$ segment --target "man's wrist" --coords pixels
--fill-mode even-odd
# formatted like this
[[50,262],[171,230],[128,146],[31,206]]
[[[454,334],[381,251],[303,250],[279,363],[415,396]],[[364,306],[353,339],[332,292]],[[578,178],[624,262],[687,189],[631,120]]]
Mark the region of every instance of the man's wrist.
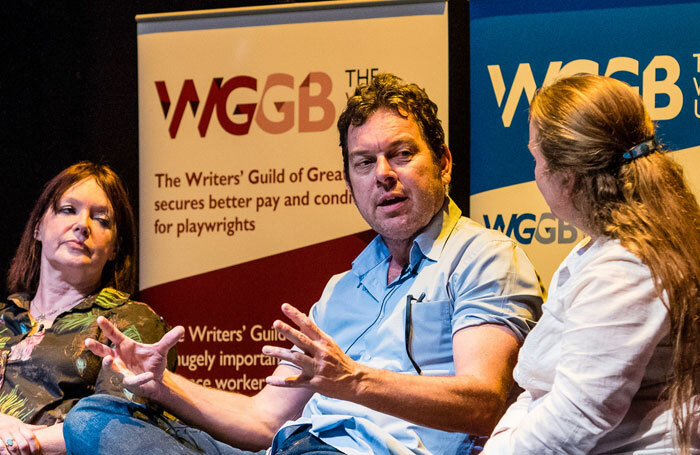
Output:
[[152,396],[145,397],[162,406],[164,406],[173,400],[179,387],[177,384],[177,379],[175,374],[166,369],[163,374],[162,381],[154,381],[156,384]]
[[351,395],[352,396],[345,398],[354,401],[359,398],[367,395],[371,389],[370,385],[372,381],[372,375],[374,371],[373,369],[362,364],[356,363],[356,366],[351,377],[350,387],[348,389]]

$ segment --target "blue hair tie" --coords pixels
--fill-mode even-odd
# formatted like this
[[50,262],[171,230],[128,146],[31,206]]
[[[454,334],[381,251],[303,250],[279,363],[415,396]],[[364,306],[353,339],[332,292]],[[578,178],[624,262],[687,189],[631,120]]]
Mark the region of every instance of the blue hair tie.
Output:
[[628,161],[631,161],[635,159],[640,157],[645,156],[653,152],[656,148],[656,144],[653,137],[631,148],[623,154],[623,158]]

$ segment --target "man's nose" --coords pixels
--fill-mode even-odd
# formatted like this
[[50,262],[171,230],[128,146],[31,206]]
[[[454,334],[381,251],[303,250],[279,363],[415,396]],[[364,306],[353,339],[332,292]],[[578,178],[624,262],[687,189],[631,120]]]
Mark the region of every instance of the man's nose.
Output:
[[377,158],[376,169],[376,177],[378,182],[384,184],[396,181],[397,180],[397,176],[394,170],[388,160],[384,156],[380,156]]

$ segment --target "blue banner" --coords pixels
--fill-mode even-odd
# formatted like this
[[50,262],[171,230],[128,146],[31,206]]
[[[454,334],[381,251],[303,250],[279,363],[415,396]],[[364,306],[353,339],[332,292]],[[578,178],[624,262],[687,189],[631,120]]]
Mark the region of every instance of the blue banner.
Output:
[[471,194],[533,180],[533,162],[527,151],[527,107],[536,87],[559,76],[581,72],[610,75],[638,88],[653,119],[657,121],[660,140],[670,149],[686,149],[700,144],[700,27],[700,3],[647,1],[617,2],[596,0],[587,2],[557,1],[510,1],[472,0],[470,4],[471,114]]
[[700,26],[700,3],[641,0],[632,1],[590,0],[586,2],[567,0],[523,1],[470,0],[470,79],[471,143],[470,216],[487,227],[500,230],[520,244],[530,257],[546,283],[562,259],[584,235],[573,227],[553,216],[534,183],[534,162],[528,150],[528,105],[537,88],[558,78],[578,73],[591,73],[611,76],[627,82],[642,96],[646,106],[658,126],[657,136],[684,167],[691,185],[700,188]]

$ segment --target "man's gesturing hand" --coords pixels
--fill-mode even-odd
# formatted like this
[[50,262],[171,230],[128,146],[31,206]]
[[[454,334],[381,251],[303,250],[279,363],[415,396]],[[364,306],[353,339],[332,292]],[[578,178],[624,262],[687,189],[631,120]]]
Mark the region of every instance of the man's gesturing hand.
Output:
[[180,326],[174,328],[167,333],[156,344],[145,344],[139,343],[127,337],[105,318],[101,316],[97,320],[98,325],[108,339],[113,343],[115,347],[110,347],[90,338],[86,339],[85,344],[93,353],[103,358],[103,366],[111,369],[121,375],[124,386],[132,392],[145,397],[155,399],[162,388],[163,375],[167,365],[167,352],[184,336],[184,328]]
[[279,320],[273,322],[275,330],[296,345],[303,352],[272,346],[263,346],[263,353],[290,362],[298,367],[302,372],[298,375],[285,378],[273,376],[266,377],[267,384],[283,387],[304,387],[331,397],[342,398],[353,393],[361,366],[348,357],[333,340],[332,338],[323,332],[304,314],[291,305],[284,303],[281,311],[298,326],[298,330]]

